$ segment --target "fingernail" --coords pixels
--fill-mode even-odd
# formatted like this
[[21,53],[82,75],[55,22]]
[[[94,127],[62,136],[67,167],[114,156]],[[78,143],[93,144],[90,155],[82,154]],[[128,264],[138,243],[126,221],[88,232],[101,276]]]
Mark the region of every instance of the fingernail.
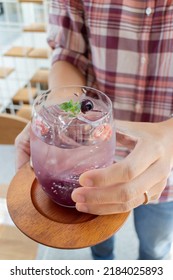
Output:
[[78,203],[84,203],[85,201],[85,197],[83,195],[79,194],[74,194],[72,197],[72,198],[76,203],[80,202]]
[[76,208],[79,212],[83,212],[87,213],[88,212],[88,208],[87,207],[85,204],[76,204]]
[[85,187],[92,187],[93,185],[93,181],[91,179],[85,178],[87,179],[82,180],[82,185]]

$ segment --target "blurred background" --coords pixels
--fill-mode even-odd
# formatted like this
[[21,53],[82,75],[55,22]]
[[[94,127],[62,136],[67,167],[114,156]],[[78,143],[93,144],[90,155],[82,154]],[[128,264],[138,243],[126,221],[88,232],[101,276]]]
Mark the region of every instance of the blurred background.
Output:
[[[50,57],[51,53],[46,41],[46,30],[48,18],[49,0],[43,0],[24,1],[14,0],[4,0],[0,2],[0,92],[0,114],[7,114],[10,116],[18,116],[28,121],[31,117],[31,110],[34,99],[39,92],[48,88],[48,69],[50,66]],[[4,129],[3,124],[4,120],[0,120],[0,209],[0,259],[35,259],[37,252],[37,244],[26,237],[15,227],[8,214],[6,203],[6,195],[9,183],[15,173],[14,150],[14,145],[5,145],[9,142],[3,140]],[[10,126],[9,122],[9,129],[14,129]]]
[[[51,51],[47,44],[46,37],[46,33],[48,20],[49,0],[0,0],[0,95],[0,114],[7,114],[10,116],[18,116],[28,121],[31,117],[31,110],[34,98],[41,92],[48,88],[48,73],[51,61]],[[57,250],[39,245],[27,237],[18,230],[13,223],[8,213],[6,202],[6,196],[9,184],[15,173],[15,152],[14,145],[10,145],[1,139],[5,129],[0,122],[0,216],[0,260],[21,259],[91,259],[90,248],[75,250]],[[134,230],[133,217],[133,212],[123,227],[117,232],[116,249],[116,255],[117,259],[137,259],[138,245],[138,241]]]
[[51,52],[46,41],[46,30],[48,18],[49,0],[32,0],[34,1],[26,0],[5,0],[0,2],[0,32],[1,36],[0,41],[0,112],[14,113],[29,118],[29,110],[37,93],[43,89],[47,89],[47,85],[48,69],[50,65],[50,60]]

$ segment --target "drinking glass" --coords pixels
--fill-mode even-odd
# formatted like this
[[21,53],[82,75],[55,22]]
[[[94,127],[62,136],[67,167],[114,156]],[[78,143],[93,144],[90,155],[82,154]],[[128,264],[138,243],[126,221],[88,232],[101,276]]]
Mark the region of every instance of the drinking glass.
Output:
[[84,86],[65,86],[67,87],[54,88],[40,94],[35,100],[33,107],[30,137],[31,153],[31,157],[34,171],[37,178],[45,193],[55,202],[60,205],[70,207],[75,207],[75,203],[71,198],[72,191],[76,188],[81,187],[79,183],[79,177],[84,172],[93,169],[103,168],[108,166],[113,163],[115,150],[115,128],[113,123],[112,108],[112,104],[109,98],[103,93],[96,89]]

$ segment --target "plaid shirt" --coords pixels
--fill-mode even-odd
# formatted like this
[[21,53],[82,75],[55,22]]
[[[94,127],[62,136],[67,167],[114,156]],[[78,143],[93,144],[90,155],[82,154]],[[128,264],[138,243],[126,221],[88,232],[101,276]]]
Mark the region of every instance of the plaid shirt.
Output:
[[[70,0],[52,0],[50,6],[50,11],[48,35],[48,43],[54,49],[53,54],[53,63],[59,60],[64,60],[69,62],[76,66],[86,77],[88,86],[92,86],[98,88],[109,96],[113,103],[115,118],[125,120],[147,122],[159,122],[169,118],[173,110],[173,5],[171,0],[149,0],[145,1],[129,0]],[[173,201],[173,174],[168,180],[167,186],[160,197],[160,201]]]

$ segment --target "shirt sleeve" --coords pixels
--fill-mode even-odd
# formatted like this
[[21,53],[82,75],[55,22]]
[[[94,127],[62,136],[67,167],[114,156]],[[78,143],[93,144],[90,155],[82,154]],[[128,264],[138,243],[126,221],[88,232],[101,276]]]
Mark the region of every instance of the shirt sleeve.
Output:
[[67,1],[62,0],[51,0],[50,5],[49,21],[48,30],[48,38],[47,38],[49,46],[53,49],[52,60],[52,64],[60,60],[63,60],[69,62],[78,68],[85,76],[89,65],[88,51],[87,36],[86,27],[85,27],[83,14],[82,5],[79,0],[77,1],[69,1],[67,2],[72,4],[66,4]]

